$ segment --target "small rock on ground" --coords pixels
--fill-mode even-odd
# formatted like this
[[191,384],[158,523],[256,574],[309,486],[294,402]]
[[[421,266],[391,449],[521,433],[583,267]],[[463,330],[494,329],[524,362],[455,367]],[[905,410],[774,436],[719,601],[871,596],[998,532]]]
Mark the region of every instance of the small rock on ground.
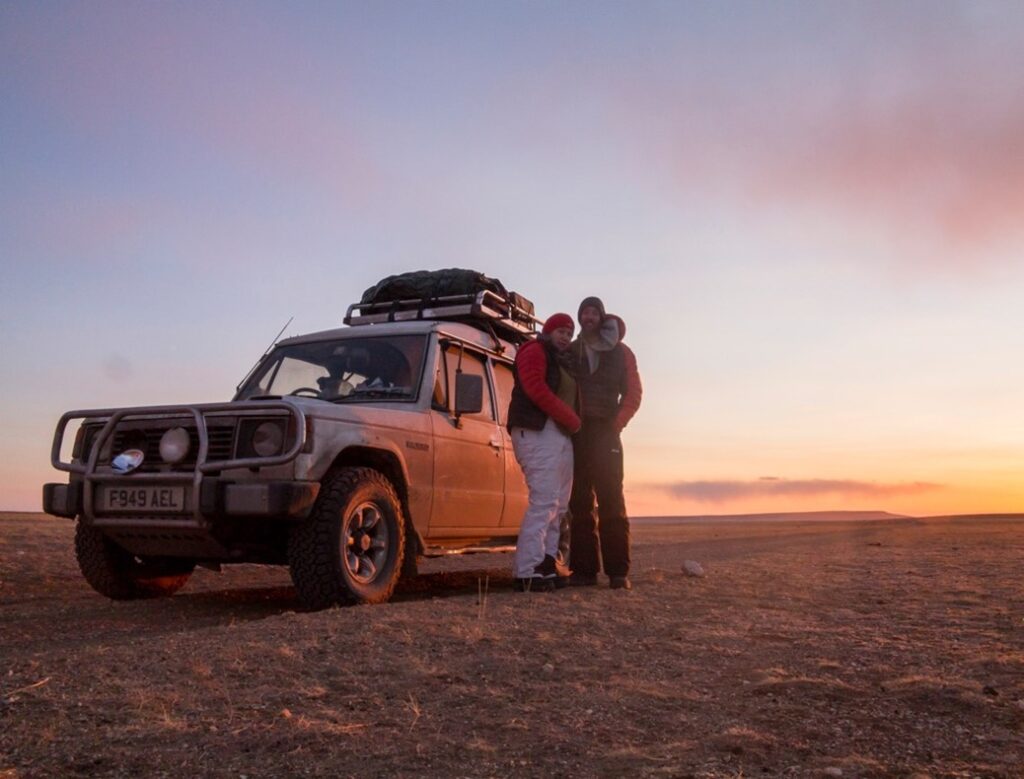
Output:
[[701,564],[696,561],[690,560],[685,560],[682,566],[682,569],[685,574],[692,577],[704,577],[705,572]]

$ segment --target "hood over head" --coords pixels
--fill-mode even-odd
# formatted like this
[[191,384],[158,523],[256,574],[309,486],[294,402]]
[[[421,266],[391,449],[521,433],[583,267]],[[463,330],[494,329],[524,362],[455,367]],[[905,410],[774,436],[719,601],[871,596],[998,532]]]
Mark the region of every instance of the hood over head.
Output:
[[578,309],[577,319],[578,321],[583,310],[588,307],[595,307],[600,313],[600,317],[604,318],[606,313],[604,305],[601,299],[595,296],[589,296],[584,298]]
[[623,319],[617,315],[613,314],[608,314],[606,318],[609,320],[613,320],[617,323],[618,329],[618,335],[619,341],[623,341],[626,333],[626,325]]
[[605,316],[596,334],[592,338],[582,332],[579,339],[590,349],[597,352],[610,351],[621,341],[621,335],[625,328],[624,324],[618,316]]

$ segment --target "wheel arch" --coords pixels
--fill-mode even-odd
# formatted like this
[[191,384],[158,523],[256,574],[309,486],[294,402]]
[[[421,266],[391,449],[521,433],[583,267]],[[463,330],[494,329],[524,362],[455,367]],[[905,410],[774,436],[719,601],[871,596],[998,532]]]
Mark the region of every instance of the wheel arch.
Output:
[[369,467],[380,472],[390,481],[398,496],[403,515],[407,541],[412,540],[416,548],[406,550],[417,555],[424,554],[425,544],[413,521],[409,498],[409,480],[403,463],[395,453],[387,450],[366,446],[354,445],[346,448],[339,453],[328,470],[328,474],[345,467]]

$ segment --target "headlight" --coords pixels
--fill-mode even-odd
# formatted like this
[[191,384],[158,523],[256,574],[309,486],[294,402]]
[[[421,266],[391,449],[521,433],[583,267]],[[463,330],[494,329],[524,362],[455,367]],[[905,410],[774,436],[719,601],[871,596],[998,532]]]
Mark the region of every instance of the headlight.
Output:
[[284,431],[283,426],[280,422],[267,421],[258,425],[253,433],[252,442],[252,448],[259,456],[268,457],[280,454],[284,441]]
[[180,426],[166,431],[161,438],[159,448],[161,459],[170,464],[176,464],[182,462],[189,453],[191,442],[188,431]]

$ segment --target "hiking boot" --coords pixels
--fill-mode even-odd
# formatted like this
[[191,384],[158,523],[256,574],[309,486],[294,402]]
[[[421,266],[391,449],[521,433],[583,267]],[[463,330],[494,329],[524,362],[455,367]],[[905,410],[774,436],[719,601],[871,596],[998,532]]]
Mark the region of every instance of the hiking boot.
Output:
[[518,578],[515,579],[515,589],[519,592],[546,592],[553,591],[556,585],[553,577],[547,577],[534,576],[536,577]]
[[610,589],[620,589],[631,590],[631,582],[627,576],[611,576],[609,579],[609,585]]
[[569,578],[569,584],[574,587],[585,586],[597,586],[597,575],[593,574],[573,573]]
[[534,567],[534,573],[536,577],[549,577],[557,575],[557,563],[555,557],[546,554],[541,563]]

